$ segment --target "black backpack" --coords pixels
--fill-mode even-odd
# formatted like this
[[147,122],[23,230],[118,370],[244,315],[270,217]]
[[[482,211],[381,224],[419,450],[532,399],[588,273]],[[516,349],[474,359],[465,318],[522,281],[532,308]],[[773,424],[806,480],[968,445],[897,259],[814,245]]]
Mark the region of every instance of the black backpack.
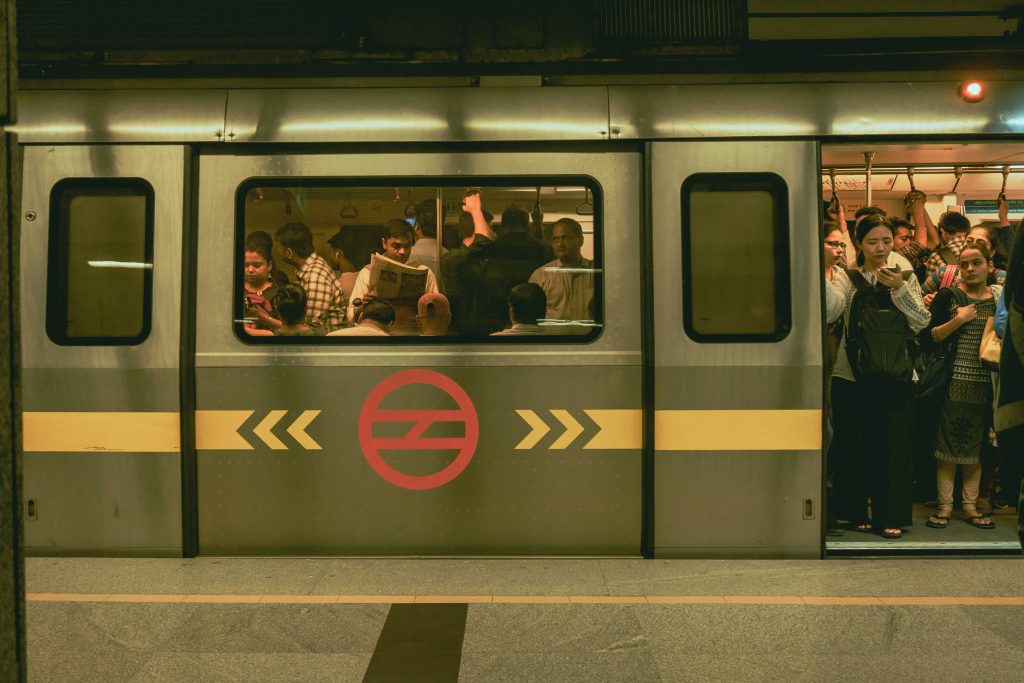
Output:
[[[846,270],[856,289],[852,302],[847,333],[846,351],[856,381],[895,381],[908,383],[912,381],[919,347],[917,337],[911,329],[904,314],[893,303],[890,290],[880,285],[871,286],[858,270]],[[905,282],[914,274],[906,270],[902,275]]]

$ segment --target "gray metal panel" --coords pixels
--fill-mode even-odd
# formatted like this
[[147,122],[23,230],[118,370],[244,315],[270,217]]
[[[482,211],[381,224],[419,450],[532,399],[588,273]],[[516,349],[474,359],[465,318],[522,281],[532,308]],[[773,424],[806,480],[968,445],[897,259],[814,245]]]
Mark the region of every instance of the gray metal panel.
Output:
[[812,362],[806,365],[786,366],[765,364],[760,366],[739,365],[735,366],[676,366],[659,364],[655,383],[659,408],[675,410],[815,410],[822,406],[822,367]]
[[[655,557],[819,557],[821,552],[820,452],[777,452],[741,453],[724,451],[695,453],[658,453],[655,462],[657,482],[655,499],[656,533]],[[804,499],[813,500],[813,519],[803,519]]]
[[[812,142],[659,142],[651,145],[655,313],[655,409],[779,410],[820,409],[822,402],[821,249],[818,235],[817,144]],[[684,333],[681,264],[681,185],[688,176],[702,172],[772,172],[782,177],[788,185],[792,319],[792,329],[782,341],[762,343],[696,343]],[[671,548],[671,555],[720,556],[732,547],[738,554],[770,556],[816,554],[820,548],[820,521],[808,523],[797,504],[781,507],[782,501],[818,497],[821,487],[821,453],[696,452],[658,453],[655,470],[655,544],[658,549]],[[731,502],[723,505],[717,501],[723,495]]]
[[[24,368],[177,368],[180,324],[181,255],[186,148],[178,146],[128,146],[96,147],[84,146],[36,147],[25,147],[21,232],[22,361]],[[154,223],[152,324],[149,338],[137,346],[59,346],[50,341],[45,330],[49,222],[51,189],[61,178],[87,178],[118,177],[142,177],[154,188]]]
[[36,518],[24,521],[25,547],[28,554],[63,552],[70,554],[139,554],[181,554],[180,456],[176,453],[26,453],[24,460],[24,499],[36,500]]
[[[199,210],[198,292],[220,293],[206,298],[197,315],[197,366],[306,365],[387,365],[391,366],[474,365],[640,365],[639,272],[635,265],[639,260],[639,154],[628,152],[602,153],[545,154],[501,153],[299,155],[257,156],[209,156],[201,158]],[[437,176],[467,176],[467,181],[477,175],[564,175],[584,173],[596,179],[604,192],[604,255],[605,327],[597,341],[589,344],[555,345],[540,344],[389,346],[385,352],[371,343],[354,346],[324,345],[310,346],[258,346],[245,344],[236,337],[230,323],[233,318],[234,261],[230,246],[235,242],[234,194],[241,182],[251,177],[325,177],[424,176],[424,183]]]
[[226,90],[113,90],[23,91],[18,93],[19,123],[14,129],[21,143],[63,143],[100,142],[127,143],[214,142],[223,139]]
[[[60,147],[31,146],[25,148],[21,235],[22,362],[24,369],[24,403],[26,412],[177,411],[180,400],[178,388],[182,234],[186,149],[180,146]],[[59,346],[50,341],[45,330],[50,192],[55,182],[68,177],[143,177],[154,188],[153,312],[150,336],[138,346]],[[181,486],[179,454],[142,453],[29,453],[25,455],[25,496],[35,498],[39,511],[38,519],[25,521],[26,548],[53,551],[130,553],[145,549],[166,553],[169,548],[181,549]]]
[[[821,276],[818,208],[820,204],[817,172],[818,154],[815,142],[736,141],[732,142],[688,142],[652,144],[651,160],[653,177],[652,202],[655,254],[654,272],[656,299],[655,341],[658,366],[821,366]],[[683,334],[683,302],[681,268],[681,212],[680,191],[683,181],[690,175],[703,172],[772,172],[782,177],[787,183],[789,195],[792,332],[778,343],[739,343],[717,344],[697,343]]]
[[[26,368],[23,374],[23,411],[92,412],[176,412],[180,409],[179,386],[179,370],[174,368]],[[103,391],[97,391],[97,387],[103,387]]]
[[[640,157],[633,152],[522,154],[373,154],[281,156],[208,156],[200,161],[198,291],[207,293],[197,321],[197,398],[199,410],[256,410],[238,431],[254,445],[253,450],[199,452],[200,540],[201,552],[240,553],[484,554],[638,554],[640,550],[640,449],[583,450],[586,434],[562,451],[547,448],[563,430],[547,410],[568,410],[584,424],[583,409],[640,410],[639,291]],[[424,184],[439,176],[517,175],[582,174],[593,176],[604,190],[605,330],[593,344],[433,345],[378,346],[374,345],[255,346],[242,343],[232,331],[234,192],[245,178],[265,176],[424,176]],[[357,417],[369,391],[380,381],[406,367],[433,368],[460,383],[476,406],[481,428],[479,445],[468,469],[452,482],[431,491],[409,491],[384,481],[368,467],[356,435]],[[270,450],[252,435],[254,427],[273,409],[290,411],[278,433],[304,410],[322,410],[308,431],[324,450],[303,452],[288,440],[289,450]],[[531,430],[515,410],[537,410],[553,430],[532,450],[514,449]],[[415,458],[395,461],[411,468],[419,466]],[[430,407],[414,400],[398,407]]]
[[[374,472],[361,451],[358,430],[360,410],[371,388],[396,371],[387,367],[200,368],[196,374],[199,409],[256,411],[237,432],[254,445],[252,450],[201,450],[198,459],[200,542],[201,553],[240,554],[431,554],[454,555],[511,554],[640,554],[641,458],[639,449],[584,450],[595,431],[582,410],[640,407],[640,368],[438,367],[431,368],[459,383],[474,404],[480,427],[479,443],[467,469],[447,484],[428,490],[410,490],[393,485]],[[425,475],[452,461],[451,451],[388,452],[384,457],[398,471]],[[429,387],[408,387],[388,399],[388,409],[451,408],[451,399]],[[553,428],[533,449],[514,448],[531,430],[514,410],[532,409],[544,415]],[[283,428],[306,410],[322,411],[306,431],[323,450],[302,450]],[[252,431],[274,409],[290,411],[276,430],[288,449],[270,450]],[[548,448],[563,431],[547,410],[568,410],[586,430],[565,449]],[[426,432],[430,436],[460,436],[461,432],[436,423]],[[385,351],[379,361],[389,363]]]
[[607,135],[607,91],[604,87],[544,88],[394,88],[358,89],[231,90],[228,100],[226,130],[230,140],[237,142],[318,142],[562,140],[603,140]]
[[[959,81],[862,83],[852,86],[848,83],[752,84],[664,86],[609,86],[609,119],[613,137],[638,139],[827,136],[1024,134],[1024,83],[990,80],[987,99],[978,104],[967,104],[958,97]],[[869,92],[873,103],[901,103],[905,106],[851,106],[852,88],[859,92]]]

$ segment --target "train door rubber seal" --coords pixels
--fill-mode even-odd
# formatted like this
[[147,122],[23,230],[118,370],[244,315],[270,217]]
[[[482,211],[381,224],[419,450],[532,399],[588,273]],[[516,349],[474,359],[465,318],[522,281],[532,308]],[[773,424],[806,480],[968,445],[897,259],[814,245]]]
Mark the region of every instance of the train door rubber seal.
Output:
[[655,374],[654,370],[655,354],[653,258],[653,247],[651,142],[643,146],[641,185],[642,208],[640,238],[641,267],[641,360],[642,364],[641,393],[642,437],[641,466],[642,505],[641,516],[641,555],[647,559],[653,559],[655,546],[655,507],[654,503],[655,485],[654,431],[655,401]]
[[197,457],[195,419],[196,404],[195,373],[197,282],[198,203],[197,184],[191,181],[198,176],[199,156],[189,147],[185,148],[185,183],[182,239],[180,344],[179,370],[180,414],[182,538],[182,556],[186,558],[197,557],[199,548]]

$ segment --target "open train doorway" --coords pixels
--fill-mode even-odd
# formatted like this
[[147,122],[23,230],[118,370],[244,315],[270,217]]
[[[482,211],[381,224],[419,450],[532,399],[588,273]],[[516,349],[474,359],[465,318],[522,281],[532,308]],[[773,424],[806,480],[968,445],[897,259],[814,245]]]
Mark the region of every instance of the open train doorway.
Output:
[[[1024,214],[1024,143],[861,143],[822,145],[823,253],[826,294],[826,554],[831,555],[919,554],[1019,554],[1016,505],[1020,474],[1011,453],[1001,452],[993,429],[992,402],[998,371],[980,357],[995,324],[998,304],[1011,245]],[[947,363],[938,380],[920,381],[904,392],[879,389],[873,396],[868,383],[855,380],[868,376],[872,330],[865,303],[881,292],[903,313],[911,337],[929,354],[946,355]],[[891,225],[892,250],[874,247],[876,213]]]

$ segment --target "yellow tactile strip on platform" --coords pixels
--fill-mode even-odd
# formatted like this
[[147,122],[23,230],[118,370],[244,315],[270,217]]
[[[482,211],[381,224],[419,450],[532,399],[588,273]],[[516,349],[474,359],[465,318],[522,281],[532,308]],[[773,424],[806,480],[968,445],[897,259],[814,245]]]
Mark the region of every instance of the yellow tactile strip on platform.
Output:
[[1024,606],[1024,596],[774,596],[770,595],[724,596],[668,595],[616,596],[585,595],[565,596],[523,595],[253,595],[203,594],[188,595],[168,594],[94,594],[72,593],[27,593],[27,602],[94,602],[151,603],[251,604],[384,604],[407,603],[433,604],[452,603],[495,604],[572,604],[595,605],[619,604],[680,605],[748,605],[861,606],[898,605],[921,606]]

